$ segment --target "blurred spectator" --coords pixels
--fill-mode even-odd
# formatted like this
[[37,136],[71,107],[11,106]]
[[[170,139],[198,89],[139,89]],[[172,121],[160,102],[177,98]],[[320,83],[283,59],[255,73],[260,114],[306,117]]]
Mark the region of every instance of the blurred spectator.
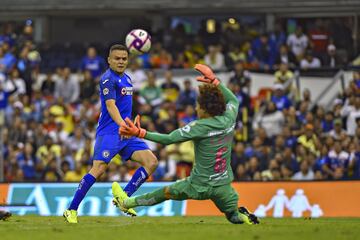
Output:
[[56,82],[55,89],[55,98],[63,98],[64,102],[67,103],[72,103],[76,102],[79,98],[80,90],[80,88],[78,80],[74,78],[71,74],[70,68],[66,67],[63,70],[61,78]]
[[5,123],[5,113],[6,109],[8,106],[9,97],[17,91],[17,88],[13,80],[10,79],[10,83],[14,84],[13,85],[13,90],[11,91],[4,89],[4,83],[2,82],[0,82],[0,127],[3,127]]
[[183,52],[178,52],[180,53],[177,53],[175,58],[173,62],[172,63],[172,68],[177,69],[189,68],[190,67],[188,63],[185,58],[185,56]]
[[241,51],[239,46],[235,46],[231,45],[229,50],[228,53],[226,60],[226,65],[229,69],[233,68],[237,68],[234,65],[240,62],[245,62],[246,60],[246,55],[242,52]]
[[283,84],[283,86],[286,82],[294,77],[294,75],[292,71],[288,69],[288,65],[285,63],[281,63],[278,71],[275,72],[275,83]]
[[335,45],[331,44],[327,46],[327,50],[326,54],[323,55],[323,66],[326,67],[330,67],[332,68],[339,67],[343,66],[343,63],[339,56],[337,54]]
[[299,102],[302,103],[306,104],[307,107],[311,105],[313,103],[311,97],[311,93],[310,89],[306,88],[303,91],[302,96],[302,100]]
[[87,50],[87,54],[85,55],[81,61],[80,68],[83,71],[87,70],[90,71],[91,74],[93,79],[95,79],[98,81],[101,74],[103,73],[107,66],[104,59],[96,54],[98,53],[94,47],[89,47]]
[[315,176],[314,173],[310,167],[308,161],[305,160],[301,162],[300,167],[300,171],[294,174],[294,177],[293,175],[292,180],[299,181],[309,181],[314,180]]
[[78,128],[75,129],[73,136],[70,137],[66,143],[68,148],[72,151],[74,152],[85,147],[85,137],[83,134],[83,129],[78,127]]
[[285,31],[284,31],[282,26],[280,23],[276,23],[274,27],[274,31],[273,32],[269,34],[269,38],[275,45],[275,49],[279,49],[286,43],[286,39],[287,37]]
[[177,102],[177,107],[180,109],[184,108],[182,107],[188,105],[193,105],[191,106],[195,107],[197,97],[197,93],[196,92],[192,87],[191,82],[189,79],[185,79],[184,82],[184,89],[181,91],[180,92]]
[[141,67],[140,69],[140,64],[138,60],[135,59],[131,61],[128,68],[127,67],[126,73],[130,78],[135,92],[139,92],[140,90],[143,86],[146,81],[147,77],[145,72]]
[[288,69],[288,65],[285,63],[281,63],[278,71],[275,72],[275,83],[278,84],[283,84],[281,85],[286,86],[285,88],[285,92],[288,93],[292,92],[293,93],[295,94],[296,91],[294,81],[292,83],[288,83],[288,85],[285,85],[287,82],[295,77],[293,72],[292,71]]
[[[250,114],[249,111],[251,107],[251,100],[249,95],[247,91],[246,93],[247,88],[242,88],[238,84],[232,85],[234,84],[229,84],[229,88],[233,91],[234,95],[236,96],[239,101],[239,109],[246,108],[248,112],[247,114]],[[242,116],[242,112],[240,110],[238,116],[238,117]],[[245,89],[245,91],[243,90]]]
[[313,154],[318,155],[319,153],[318,148],[317,148],[319,145],[319,140],[315,133],[314,132],[314,126],[311,124],[306,124],[305,127],[305,133],[302,135],[298,137],[298,143],[304,147],[305,149]]
[[279,52],[275,60],[275,68],[279,68],[280,64],[286,64],[291,68],[295,68],[298,64],[298,62],[293,52],[289,51],[287,45],[281,45],[279,51]]
[[148,75],[147,84],[141,89],[140,94],[140,95],[142,98],[141,102],[146,103],[152,106],[153,107],[155,107],[161,104],[162,100],[162,93],[161,88],[156,85],[156,76],[154,72],[150,71],[149,71],[147,75]]
[[21,49],[17,63],[17,67],[19,71],[20,75],[21,78],[24,79],[26,86],[26,94],[29,96],[33,95],[32,94],[32,87],[33,83],[32,74],[33,66],[31,66],[31,62],[28,57],[29,53],[29,48],[27,47],[25,47]]
[[259,65],[260,69],[267,70],[273,69],[272,68],[275,61],[276,53],[276,47],[275,43],[270,40],[269,39],[267,35],[268,34],[262,34],[262,35],[254,40],[252,44],[252,50],[255,58]]
[[231,84],[235,84],[239,86],[244,93],[250,94],[251,77],[249,72],[248,71],[244,69],[243,62],[239,61],[237,62],[236,62],[234,66],[234,70],[231,73],[232,75],[229,81]]
[[341,110],[341,115],[342,117],[346,117],[346,122],[347,134],[351,136],[354,136],[357,125],[356,121],[360,118],[360,97],[358,96],[356,97],[348,100],[344,105]]
[[31,144],[30,143],[26,143],[24,147],[22,148],[20,153],[17,156],[17,161],[19,166],[22,170],[24,178],[24,180],[31,181],[36,180],[36,170],[37,160],[34,155],[33,152],[33,148]]
[[254,129],[256,129],[260,126],[264,128],[267,134],[267,136],[271,138],[281,133],[285,120],[283,113],[281,111],[277,110],[275,103],[271,102],[268,102],[268,103],[265,110],[263,114],[259,114],[257,118],[254,123]]
[[[322,130],[324,133],[328,133],[333,130],[334,124],[334,117],[332,112],[331,111],[327,111],[329,112],[326,112],[324,119],[321,120],[321,126]],[[340,118],[340,126],[342,125],[341,120]]]
[[50,182],[58,182],[62,181],[62,173],[60,168],[57,168],[57,165],[56,160],[53,154],[50,154],[46,157],[48,158],[47,163],[44,168],[42,172],[41,180],[43,181]]
[[160,151],[159,158],[159,164],[157,168],[153,174],[153,177],[154,181],[172,181],[175,179],[176,173],[176,161],[168,158],[167,153],[165,149],[161,149]]
[[240,164],[244,164],[248,161],[247,160],[245,156],[245,147],[244,143],[241,142],[237,142],[232,150],[231,157],[231,166],[234,173],[238,172],[237,171],[237,169]]
[[[75,168],[74,170],[70,170],[65,173],[63,180],[67,182],[77,182],[81,181],[81,180],[86,173],[86,171],[83,171],[83,169],[80,163],[76,163],[78,164],[75,164]],[[111,163],[110,165],[112,165]]]
[[249,177],[250,179],[254,180],[255,176],[261,172],[260,164],[259,159],[255,156],[254,156],[250,158],[248,163],[246,167],[246,173]]
[[301,26],[297,26],[295,33],[290,34],[287,39],[287,44],[291,50],[293,54],[297,57],[298,60],[301,59],[304,54],[305,50],[308,46],[308,38],[303,32],[303,30]]
[[150,60],[152,68],[156,68],[169,69],[172,64],[172,57],[170,53],[168,52],[163,48],[162,49],[161,43],[156,43],[152,48],[152,53],[150,58],[152,58]]
[[42,94],[46,97],[48,97],[52,98],[54,94],[55,90],[55,83],[52,77],[52,74],[50,73],[49,72],[46,76],[46,77],[45,81],[42,82],[41,89]]
[[195,110],[193,106],[191,105],[186,105],[185,108],[184,115],[181,117],[180,122],[182,122],[184,126],[189,123],[197,119]]
[[57,144],[55,144],[50,136],[46,136],[46,137],[44,140],[44,144],[38,147],[36,154],[37,159],[41,162],[42,166],[49,166],[52,164],[48,165],[50,161],[54,160],[56,165],[56,159],[54,158],[59,158],[61,154],[61,147]]
[[0,47],[1,48],[0,53],[0,72],[7,72],[11,71],[17,60],[14,54],[13,53],[11,48],[8,42],[3,42],[1,46]]
[[337,119],[335,120],[334,121],[334,127],[328,134],[335,140],[340,140],[344,138],[345,135],[346,137],[346,132],[342,127],[342,121],[341,119]]
[[326,176],[331,179],[341,179],[345,177],[345,171],[348,166],[349,157],[350,157],[349,153],[345,151],[343,151],[341,145],[339,141],[335,141],[333,148],[332,148],[328,154],[328,156],[325,160],[322,165],[322,169]]
[[208,53],[205,55],[204,60],[206,65],[207,65],[215,71],[224,69],[225,67],[225,62],[224,55],[222,54],[220,49],[219,46],[214,46],[212,45],[208,47]]
[[313,53],[309,50],[307,51],[306,52],[305,57],[301,60],[300,65],[301,68],[307,70],[305,69],[319,68],[321,67],[321,63],[319,59],[313,56]]
[[163,95],[163,98],[165,101],[176,102],[177,99],[179,94],[180,88],[177,83],[173,82],[172,77],[173,79],[173,75],[171,71],[170,70],[165,72],[165,81],[161,86],[162,91]]
[[[5,81],[8,83],[12,82],[16,87],[16,95],[22,95],[26,93],[26,88],[25,81],[19,76],[19,72],[15,67],[10,73],[8,79],[11,81]],[[11,90],[15,89],[14,88],[14,86],[11,86]]]
[[274,103],[275,103],[277,110],[283,111],[281,110],[288,109],[291,105],[292,107],[292,103],[288,96],[284,94],[284,86],[281,84],[275,84],[274,87],[274,93],[270,100]]
[[91,100],[93,100],[92,99],[96,93],[96,85],[94,80],[90,72],[91,71],[84,71],[83,74],[83,79],[80,83],[80,87],[79,85],[80,90],[80,94],[79,99],[84,100],[84,99]]
[[326,53],[327,47],[329,43],[330,33],[325,29],[324,22],[322,19],[317,19],[314,24],[312,29],[309,32],[309,36],[313,50],[316,55],[320,55]]
[[17,41],[17,46],[21,48],[27,43],[25,42],[32,42],[33,40],[33,29],[32,22],[31,20],[27,20],[24,25],[23,30],[19,37],[17,38],[16,43]]

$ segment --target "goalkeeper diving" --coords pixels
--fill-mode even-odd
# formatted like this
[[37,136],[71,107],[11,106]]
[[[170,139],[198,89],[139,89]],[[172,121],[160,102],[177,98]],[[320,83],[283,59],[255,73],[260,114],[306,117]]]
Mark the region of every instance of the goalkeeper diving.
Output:
[[249,224],[259,224],[258,218],[244,207],[238,208],[238,195],[231,185],[233,178],[233,173],[230,165],[231,151],[233,139],[233,134],[238,112],[239,102],[233,93],[223,84],[219,81],[213,72],[208,66],[200,64],[196,64],[195,69],[200,72],[203,76],[197,76],[197,80],[204,83],[199,86],[199,94],[196,109],[199,119],[194,121],[183,127],[175,130],[169,134],[163,134],[147,131],[140,126],[140,120],[137,116],[133,123],[130,119],[126,119],[126,125],[122,125],[119,130],[122,136],[133,136],[149,140],[166,145],[192,140],[195,147],[195,164],[190,176],[173,184],[139,196],[133,197],[128,197],[117,182],[112,183],[113,200],[115,205],[125,212],[130,208],[141,206],[149,206],[157,204],[170,199],[175,200],[184,200],[188,199],[203,200],[209,199],[213,201],[219,210],[224,213],[226,217],[231,223],[238,224],[246,223]]

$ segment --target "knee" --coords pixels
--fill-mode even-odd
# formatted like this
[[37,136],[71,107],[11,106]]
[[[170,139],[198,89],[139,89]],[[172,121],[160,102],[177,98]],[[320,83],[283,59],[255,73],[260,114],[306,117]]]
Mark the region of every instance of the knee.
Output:
[[167,200],[171,199],[170,188],[169,187],[165,187],[164,190],[164,196],[166,200]]
[[149,170],[151,171],[151,173],[157,168],[158,164],[158,159],[154,156],[152,156],[148,158],[145,163],[145,167]]
[[99,178],[106,170],[107,166],[104,162],[104,164],[94,164],[90,170],[89,173],[95,177],[95,178]]

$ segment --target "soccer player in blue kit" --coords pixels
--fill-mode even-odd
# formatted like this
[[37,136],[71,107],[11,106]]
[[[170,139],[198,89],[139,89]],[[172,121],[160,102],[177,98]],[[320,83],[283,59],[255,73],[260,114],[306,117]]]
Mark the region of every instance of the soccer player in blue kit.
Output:
[[[119,127],[125,123],[123,119],[131,118],[132,112],[132,96],[133,90],[131,80],[124,72],[127,66],[129,53],[126,47],[122,45],[117,44],[111,46],[108,57],[109,69],[101,76],[100,85],[101,112],[96,133],[96,139],[94,149],[93,164],[91,169],[82,179],[76,191],[73,199],[69,207],[63,214],[66,221],[70,223],[77,223],[77,210],[79,205],[88,191],[95,182],[98,177],[104,173],[107,168],[108,164],[115,155],[120,154],[123,161],[132,160],[137,162],[143,165],[134,174],[124,190],[129,197],[145,182],[149,175],[151,175],[158,165],[158,160],[145,143],[140,139],[136,137],[123,137],[119,135]],[[136,212],[131,208],[126,213],[132,216],[136,216]],[[118,206],[115,201],[115,205]]]

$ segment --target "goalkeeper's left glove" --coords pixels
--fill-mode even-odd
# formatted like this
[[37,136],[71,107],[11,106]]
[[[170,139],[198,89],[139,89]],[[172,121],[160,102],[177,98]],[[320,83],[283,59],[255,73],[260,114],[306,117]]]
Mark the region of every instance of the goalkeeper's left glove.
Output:
[[121,126],[119,130],[121,135],[126,136],[134,136],[142,138],[144,138],[146,134],[146,130],[142,128],[141,129],[140,121],[140,117],[138,114],[134,120],[135,124],[128,118],[125,119],[126,125]]
[[197,81],[213,84],[216,86],[219,85],[220,81],[218,80],[216,76],[211,69],[211,68],[206,65],[202,64],[196,64],[195,66],[195,70],[199,71],[203,76],[200,76],[196,77]]

